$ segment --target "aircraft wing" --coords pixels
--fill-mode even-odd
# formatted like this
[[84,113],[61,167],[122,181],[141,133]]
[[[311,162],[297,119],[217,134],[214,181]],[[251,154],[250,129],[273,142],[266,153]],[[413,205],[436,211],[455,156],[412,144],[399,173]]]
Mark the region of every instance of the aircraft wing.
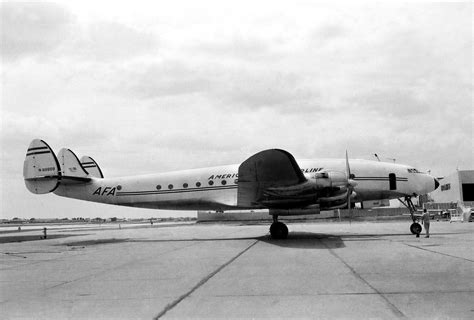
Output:
[[278,149],[270,149],[258,153],[250,157],[239,166],[238,175],[238,205],[242,207],[291,207],[301,205],[308,202],[308,196],[314,197],[314,193],[308,194],[308,182],[292,155],[286,151]]

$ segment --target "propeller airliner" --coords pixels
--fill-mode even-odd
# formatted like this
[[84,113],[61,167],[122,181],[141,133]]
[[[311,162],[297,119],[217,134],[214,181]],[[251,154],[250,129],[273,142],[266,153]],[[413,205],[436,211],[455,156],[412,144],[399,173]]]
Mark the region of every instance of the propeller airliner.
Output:
[[288,227],[277,218],[281,216],[317,214],[322,210],[331,210],[341,208],[350,208],[356,202],[371,200],[400,199],[410,210],[413,223],[410,227],[411,233],[418,234],[422,231],[414,216],[415,208],[410,198],[431,192],[439,186],[439,182],[432,176],[407,165],[356,159],[349,161],[347,153],[345,159],[330,159],[296,160],[289,152],[278,149],[270,149],[256,153],[240,164],[127,177],[105,178],[98,164],[90,156],[83,156],[80,160],[70,149],[62,148],[57,156],[46,142],[36,138],[29,145],[24,163],[23,174],[27,189],[34,194],[44,194],[52,192],[59,196],[114,205],[158,209],[187,210],[214,210],[218,211],[268,209],[273,218],[273,222],[270,227],[270,235],[276,239],[285,239],[288,234]]

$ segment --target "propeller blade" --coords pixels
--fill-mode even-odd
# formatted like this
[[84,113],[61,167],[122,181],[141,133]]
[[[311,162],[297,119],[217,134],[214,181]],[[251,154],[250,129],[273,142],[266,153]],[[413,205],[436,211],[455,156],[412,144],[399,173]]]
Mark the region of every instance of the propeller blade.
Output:
[[348,181],[349,181],[351,173],[350,170],[349,162],[348,157],[348,152],[346,149],[346,176]]
[[347,201],[348,211],[350,219],[350,223],[351,225],[352,217],[351,198],[352,190],[353,192],[353,187],[350,181],[351,177],[350,167],[349,162],[348,156],[348,152],[346,149],[346,168],[347,188]]

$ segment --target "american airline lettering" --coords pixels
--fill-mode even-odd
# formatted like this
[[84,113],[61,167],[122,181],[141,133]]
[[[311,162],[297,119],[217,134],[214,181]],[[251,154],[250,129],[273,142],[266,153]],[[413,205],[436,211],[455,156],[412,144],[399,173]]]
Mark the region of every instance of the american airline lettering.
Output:
[[[236,173],[231,174],[227,173],[226,174],[212,175],[208,178],[208,180],[219,179],[223,179],[238,178],[238,174]],[[309,173],[318,172],[322,170],[324,168],[305,168],[301,169],[302,174],[303,173]]]

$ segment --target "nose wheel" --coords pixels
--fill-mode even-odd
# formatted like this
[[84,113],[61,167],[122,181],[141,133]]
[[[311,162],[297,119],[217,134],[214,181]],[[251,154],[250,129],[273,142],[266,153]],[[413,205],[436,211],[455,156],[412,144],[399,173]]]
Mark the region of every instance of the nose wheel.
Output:
[[420,224],[416,222],[415,222],[410,225],[410,230],[412,234],[420,234],[422,230],[422,228]]
[[278,221],[278,216],[274,215],[273,218],[273,222],[270,227],[270,233],[272,238],[275,239],[286,239],[288,235],[288,230],[287,226],[283,223]]

